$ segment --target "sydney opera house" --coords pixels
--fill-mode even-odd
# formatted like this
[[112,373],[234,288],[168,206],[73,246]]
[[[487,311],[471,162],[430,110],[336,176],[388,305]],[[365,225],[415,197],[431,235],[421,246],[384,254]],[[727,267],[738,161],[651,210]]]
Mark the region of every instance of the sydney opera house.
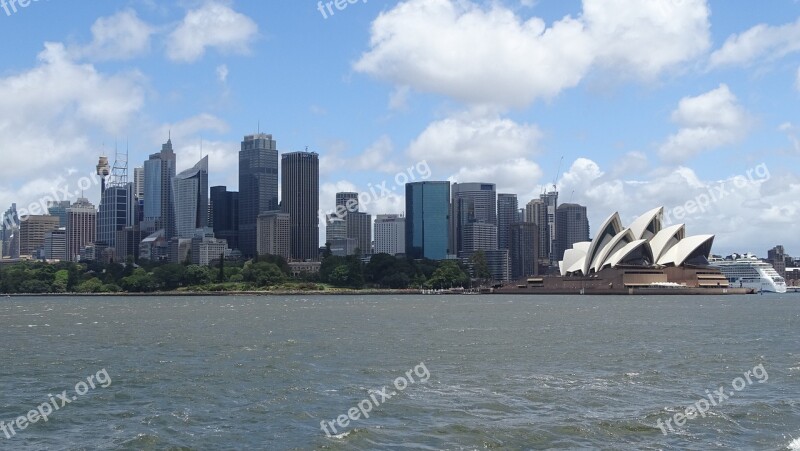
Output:
[[637,267],[682,267],[686,265],[706,266],[715,235],[699,235],[686,237],[685,226],[681,224],[673,225],[666,228],[662,227],[663,207],[659,207],[640,216],[627,228],[623,227],[618,212],[613,214],[603,222],[593,241],[575,243],[571,249],[566,250],[563,260],[559,262],[561,276],[580,275],[586,276],[598,273],[606,268]]
[[734,289],[729,289],[727,279],[715,268],[709,265],[708,260],[715,235],[686,236],[685,224],[678,224],[665,227],[663,223],[663,206],[640,215],[628,227],[624,227],[618,213],[614,213],[603,222],[592,241],[575,243],[564,252],[563,260],[559,262],[560,277],[530,277],[513,287],[507,286],[500,292],[579,293],[651,293],[655,290],[670,292],[676,289],[701,293],[733,293]]

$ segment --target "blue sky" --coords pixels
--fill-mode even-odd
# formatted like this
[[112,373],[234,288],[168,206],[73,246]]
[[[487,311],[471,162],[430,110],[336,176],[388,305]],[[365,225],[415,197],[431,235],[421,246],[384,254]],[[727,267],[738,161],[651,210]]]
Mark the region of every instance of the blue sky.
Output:
[[[331,208],[336,190],[364,191],[385,181],[393,188],[396,174],[425,160],[433,179],[498,183],[498,191],[518,193],[522,206],[557,178],[562,200],[588,205],[592,227],[617,209],[626,223],[654,206],[693,210],[672,222],[685,222],[689,234],[716,233],[714,252],[751,251],[763,256],[775,244],[785,244],[789,253],[800,254],[800,241],[793,229],[800,218],[799,134],[800,66],[800,4],[793,0],[765,2],[681,0],[487,1],[452,0],[358,1],[324,19],[315,1],[115,1],[39,0],[8,14],[0,7],[0,150],[0,206],[30,204],[63,183],[76,187],[78,178],[91,172],[99,155],[128,147],[131,167],[137,166],[171,134],[181,169],[194,165],[202,153],[210,155],[210,183],[237,188],[237,152],[242,136],[258,130],[273,134],[281,151],[312,150],[321,155],[321,207]],[[365,204],[371,213],[403,212],[403,199],[394,194]],[[690,204],[716,191],[724,194],[699,210]],[[85,193],[96,204],[100,188]]]

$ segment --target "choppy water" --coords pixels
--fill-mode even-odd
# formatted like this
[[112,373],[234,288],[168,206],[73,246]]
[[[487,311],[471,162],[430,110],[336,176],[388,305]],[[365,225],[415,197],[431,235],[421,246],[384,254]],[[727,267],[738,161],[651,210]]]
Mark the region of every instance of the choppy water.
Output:
[[[777,296],[722,297],[462,296],[392,296],[92,298],[0,298],[0,420],[11,421],[65,390],[73,394],[75,383],[105,368],[112,385],[96,388],[9,439],[0,432],[0,449],[533,449],[556,448],[649,449],[800,449],[800,294]],[[352,422],[339,438],[328,438],[320,428],[320,420],[333,420],[422,362],[431,375],[425,384],[417,380],[364,418]],[[691,419],[665,436],[657,425],[722,385],[730,392],[732,380],[761,364],[769,377],[763,384],[755,379],[702,418]]]

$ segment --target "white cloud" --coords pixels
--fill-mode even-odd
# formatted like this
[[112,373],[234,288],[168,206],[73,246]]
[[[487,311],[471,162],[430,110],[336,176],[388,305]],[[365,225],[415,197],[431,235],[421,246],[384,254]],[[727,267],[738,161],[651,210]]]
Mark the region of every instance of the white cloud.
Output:
[[[756,165],[749,169],[719,180],[704,180],[691,169],[682,166],[662,173],[642,174],[635,180],[626,177],[612,178],[593,161],[585,158],[578,158],[561,178],[559,188],[562,194],[574,191],[573,201],[587,206],[593,235],[601,221],[615,211],[619,211],[625,225],[650,208],[664,205],[671,223],[685,223],[689,235],[710,233],[716,235],[713,253],[723,253],[751,251],[764,255],[767,249],[778,243],[795,243],[794,229],[788,226],[800,220],[800,178],[793,175],[778,176],[771,173],[766,165]],[[696,204],[703,194],[710,198],[709,203],[701,210]],[[676,207],[691,208],[691,212],[678,217]],[[786,224],[786,227],[775,227],[775,224]],[[743,245],[754,246],[744,250]]]
[[747,65],[763,59],[775,59],[800,50],[800,18],[797,21],[780,26],[772,26],[764,24],[757,25],[738,35],[733,35],[728,38],[721,48],[711,54],[709,63],[711,67],[716,67],[728,65]]
[[157,134],[153,137],[154,141],[159,143],[165,141],[167,136],[170,135],[174,143],[189,138],[193,139],[195,135],[197,135],[204,131],[208,131],[218,133],[225,133],[229,131],[229,126],[225,121],[211,114],[204,113],[183,120],[179,122],[169,124],[165,124],[159,127]]
[[531,156],[538,150],[538,143],[542,135],[537,126],[530,124],[519,124],[511,120],[496,116],[468,113],[458,115],[433,122],[410,144],[407,153],[415,161],[427,160],[435,172],[456,172],[462,167],[477,167],[504,161]]
[[389,101],[389,109],[393,111],[400,111],[408,109],[408,98],[410,91],[409,86],[399,86],[394,89],[390,96]]
[[145,55],[150,50],[150,39],[155,31],[153,27],[141,20],[133,10],[127,9],[111,16],[98,18],[91,27],[93,39],[91,43],[83,47],[77,46],[69,48],[72,57],[94,61],[125,60]]
[[112,135],[123,132],[131,118],[143,108],[144,92],[142,77],[136,73],[113,75],[102,74],[90,64],[77,64],[70,59],[63,45],[59,43],[46,43],[45,48],[38,56],[38,64],[32,69],[0,79],[0,144],[0,148],[5,149],[0,167],[0,176],[6,178],[29,177],[44,170],[62,170],[65,162],[72,162],[75,156],[93,160],[91,148],[98,146],[86,134],[86,130],[97,129]]
[[466,103],[507,107],[523,107],[535,100],[552,98],[565,89],[576,86],[594,65],[608,66],[618,73],[629,73],[638,77],[651,78],[676,65],[690,60],[705,52],[709,45],[708,8],[703,0],[684,0],[663,5],[667,0],[616,1],[614,8],[600,0],[585,0],[583,15],[578,18],[565,17],[548,25],[538,17],[525,19],[496,1],[484,8],[467,0],[408,0],[381,14],[372,24],[370,48],[355,64],[356,70],[412,89],[443,94]]
[[229,72],[227,65],[223,64],[218,66],[217,65],[216,71],[217,77],[220,82],[220,83],[225,84],[227,81],[227,79]]
[[692,157],[704,151],[735,143],[739,141],[745,136],[750,125],[751,120],[748,113],[739,103],[736,97],[725,84],[721,84],[718,88],[695,97],[684,97],[679,103],[678,107],[672,114],[672,120],[682,126],[678,132],[670,136],[660,148],[659,153],[662,159],[674,162],[680,162]]
[[380,137],[361,154],[355,160],[355,165],[354,169],[384,172],[394,172],[400,169],[399,165],[391,160],[394,153],[394,146],[391,140],[386,134]]
[[207,48],[214,48],[222,52],[243,53],[249,53],[250,45],[257,35],[258,31],[258,26],[252,19],[235,11],[224,3],[213,1],[207,1],[204,5],[197,9],[189,11],[177,29],[169,35],[167,45],[167,56],[172,60],[178,62],[191,62],[195,61],[203,56]]

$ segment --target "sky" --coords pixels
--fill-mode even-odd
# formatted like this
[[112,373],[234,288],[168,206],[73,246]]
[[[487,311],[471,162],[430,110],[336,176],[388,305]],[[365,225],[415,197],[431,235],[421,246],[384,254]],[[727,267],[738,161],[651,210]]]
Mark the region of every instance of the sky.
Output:
[[25,6],[0,0],[0,210],[15,202],[23,208],[48,196],[71,201],[80,190],[97,205],[100,187],[88,182],[100,155],[128,154],[129,174],[170,137],[178,155],[178,170],[191,167],[204,155],[210,156],[210,184],[237,189],[238,150],[244,134],[271,133],[281,152],[308,150],[320,154],[320,207],[332,211],[336,191],[362,191],[362,207],[371,214],[404,213],[403,182],[427,180],[497,183],[498,192],[518,194],[520,206],[556,185],[561,201],[587,205],[592,233],[607,216],[618,210],[625,225],[652,208],[664,205],[668,223],[686,223],[687,234],[716,234],[713,253],[752,252],[764,257],[768,248],[782,243],[789,254],[800,256],[800,241],[794,225],[800,223],[800,4],[795,0],[756,2],[740,0],[356,0],[336,2],[231,0],[103,0],[33,0]]

